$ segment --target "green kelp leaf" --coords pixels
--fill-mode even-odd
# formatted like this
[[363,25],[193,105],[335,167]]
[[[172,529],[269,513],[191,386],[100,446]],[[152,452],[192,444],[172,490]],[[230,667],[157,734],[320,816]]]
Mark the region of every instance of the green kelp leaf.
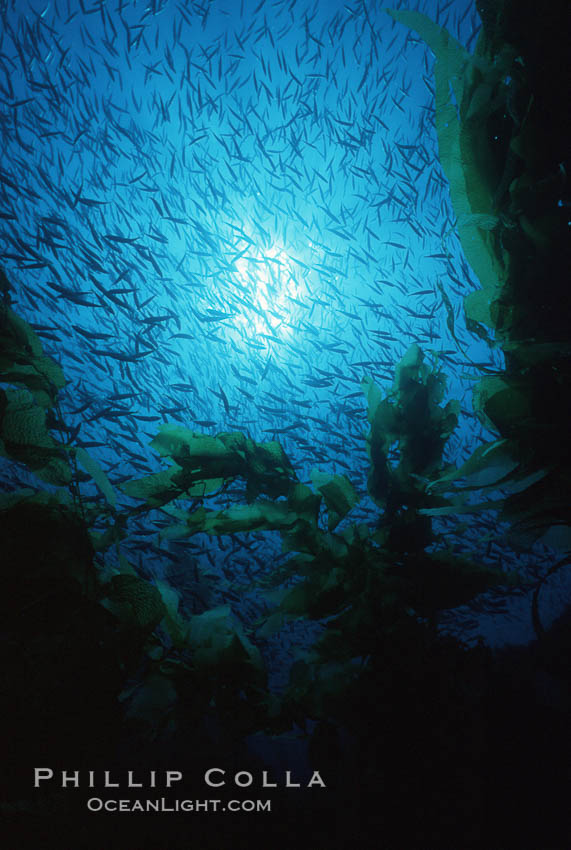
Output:
[[[247,468],[245,458],[246,437],[238,433],[224,433],[214,437],[189,430],[177,425],[169,423],[161,426],[159,433],[151,442],[151,446],[162,456],[170,457],[175,461],[176,469],[184,471],[178,480],[182,487],[182,482],[189,487],[196,484],[197,491],[188,495],[195,496],[205,495],[219,488],[224,480],[246,475]],[[199,491],[202,485],[203,492]]]
[[[236,453],[234,445],[227,446],[218,436],[211,436],[189,430],[181,426],[171,423],[160,425],[159,433],[151,440],[151,445],[162,457],[169,456],[181,466],[201,468],[201,475],[208,477],[218,477],[220,468],[220,462],[229,461]],[[212,476],[208,474],[209,467],[213,468]],[[239,435],[244,443],[246,439],[243,435]]]
[[168,504],[161,507],[161,512],[164,514],[182,522],[185,521],[188,514],[188,511],[176,506],[171,504]]
[[463,500],[457,501],[453,499],[450,505],[434,508],[422,508],[418,510],[419,514],[432,517],[439,516],[453,516],[466,513],[467,514],[477,513],[489,510],[497,510],[502,509],[505,503],[505,499],[501,498],[502,499],[488,500],[478,503],[470,503]]
[[103,552],[112,545],[120,543],[127,535],[123,522],[119,519],[119,515],[112,524],[102,533],[92,532],[90,534],[94,549],[98,552]]
[[35,400],[41,407],[46,408],[54,406],[57,393],[57,389],[47,382],[44,374],[38,372],[38,368],[34,365],[22,364],[17,364],[11,367],[5,368],[0,371],[1,376],[4,383],[22,386],[29,390],[33,395]]
[[164,620],[164,624],[169,635],[175,647],[181,648],[186,645],[189,624],[179,611],[180,595],[168,582],[159,580],[155,583],[160,594],[166,610]]
[[120,546],[117,546],[117,555],[119,563],[119,574],[125,574],[135,576],[137,575],[136,569],[133,566],[120,550]]
[[[0,311],[1,320],[0,325],[0,361],[4,367],[4,360],[14,355],[22,355],[22,362],[29,362],[36,357],[40,357],[43,353],[41,341],[31,326],[12,310],[9,306],[2,304]],[[13,362],[21,362],[14,357]]]
[[136,576],[125,573],[121,573],[112,577],[107,590],[107,596],[102,600],[102,604],[124,624],[141,630],[150,631],[157,626],[167,612],[159,591],[153,584]]
[[317,619],[328,617],[346,607],[350,604],[350,596],[364,575],[363,571],[367,553],[363,546],[354,546],[351,550],[342,537],[324,533],[320,542],[320,548],[313,553],[313,557],[307,559],[303,553],[287,562],[291,569],[291,574],[297,578],[304,577],[288,587],[280,603],[279,609],[289,617],[302,616]]
[[371,414],[370,418],[371,422],[371,429],[368,442],[370,447],[371,460],[377,455],[379,456],[386,455],[391,445],[398,440],[399,436],[400,425],[397,411],[394,404],[387,397],[379,403]]
[[[477,447],[468,460],[459,468],[441,476],[436,480],[429,483],[426,488],[427,492],[442,492],[448,490],[465,490],[479,489],[496,485],[512,472],[519,467],[519,462],[512,457],[510,442],[506,439],[501,439],[494,442]],[[457,487],[452,485],[460,479],[464,479],[463,486]]]
[[380,404],[383,400],[383,394],[381,390],[370,376],[365,376],[361,382],[362,389],[366,397],[368,408],[367,413],[369,422],[372,423],[377,409]]
[[215,493],[222,488],[225,482],[225,478],[215,478],[213,479],[205,479],[194,482],[185,492],[185,496],[192,498],[201,498]]
[[446,73],[454,88],[457,103],[461,104],[464,87],[464,73],[467,65],[471,59],[470,55],[460,43],[450,35],[448,31],[422,13],[414,11],[387,9],[387,14],[398,22],[417,32],[435,54],[438,61],[443,63],[444,67],[441,71]]
[[223,443],[227,450],[244,458],[246,457],[247,445],[248,440],[242,432],[221,432],[216,435],[216,439],[220,440]]
[[494,328],[494,324],[491,313],[493,299],[490,296],[489,291],[482,289],[478,289],[468,294],[464,299],[464,306],[467,326],[473,333],[477,333],[476,329],[479,324]]
[[[103,561],[102,565],[98,567],[97,571],[99,585],[111,587],[110,583],[113,578],[118,575],[123,574],[134,576],[138,575],[136,569],[128,560],[121,551],[119,545],[116,545],[116,552],[119,563],[118,567],[109,560]],[[94,535],[91,534],[92,543],[94,543],[94,548],[97,552],[97,547],[95,546]]]
[[400,489],[412,493],[417,489],[416,481],[419,476],[431,476],[437,473],[442,465],[442,453],[446,442],[457,425],[460,407],[457,401],[449,401],[443,409],[440,405],[445,393],[446,379],[442,371],[430,367],[425,363],[422,350],[414,343],[397,367],[394,388],[397,399],[400,460],[395,478]]
[[204,612],[199,615],[195,615],[190,618],[189,639],[191,645],[195,647],[211,645],[217,638],[219,634],[225,635],[233,632],[232,626],[233,616],[230,605],[222,605]]
[[515,385],[511,385],[491,395],[486,401],[484,411],[489,420],[503,433],[511,433],[515,429],[519,430],[526,420],[530,425],[533,421],[532,412],[532,401],[525,386],[519,387]]
[[495,326],[491,310],[507,277],[507,254],[503,252],[499,255],[498,243],[490,231],[480,225],[494,215],[493,198],[496,186],[490,185],[487,141],[485,137],[487,119],[492,109],[492,89],[501,72],[500,68],[490,65],[481,57],[473,57],[448,32],[420,13],[401,10],[389,10],[390,16],[417,32],[435,53],[435,95],[436,123],[440,162],[450,185],[450,194],[457,221],[457,230],[466,258],[479,280],[482,287],[478,294],[473,293],[465,299],[466,316],[470,321],[483,323],[491,327]]
[[358,523],[356,524],[352,524],[345,528],[342,533],[342,536],[349,545],[358,545],[370,539],[371,535],[371,531],[366,523]]
[[219,535],[260,530],[279,530],[290,541],[290,548],[300,549],[306,547],[312,552],[318,544],[317,516],[319,504],[321,498],[304,485],[298,484],[293,487],[288,501],[279,501],[259,500],[248,505],[235,505],[223,510],[207,510],[202,506],[186,516],[186,525],[177,524],[161,530],[159,539],[180,539],[201,532],[213,535]]
[[63,447],[53,439],[46,426],[46,410],[35,403],[31,395],[25,390],[9,390],[0,390],[0,428],[1,450],[4,455],[24,464],[44,481],[59,486],[68,485],[72,476],[70,467],[63,454]]
[[242,478],[246,479],[248,501],[252,500],[262,493],[275,497],[288,494],[291,483],[297,479],[291,463],[280,444],[276,442],[258,443],[237,432],[223,432],[214,437],[187,430],[177,425],[163,425],[151,444],[162,456],[170,456],[185,472],[185,480],[191,481]]
[[531,482],[526,488],[511,494],[506,500],[500,519],[510,523],[509,538],[527,547],[547,534],[553,526],[566,526],[569,522],[569,496],[570,482],[568,472],[563,468],[556,467],[546,471],[544,476]]
[[[291,487],[288,498],[289,510],[286,514],[286,522],[279,528],[282,538],[282,552],[291,551],[313,553],[319,550],[322,544],[323,535],[317,524],[320,506],[322,499],[321,495],[314,493],[312,489],[306,485],[299,483]],[[290,521],[292,516],[298,518],[292,525]]]
[[357,494],[352,484],[346,475],[331,474],[323,473],[314,468],[311,473],[311,480],[315,488],[322,494],[329,513],[328,522],[328,528],[331,532],[356,504],[358,500]]
[[500,219],[495,215],[479,213],[473,213],[473,214],[461,216],[457,223],[458,227],[466,227],[472,225],[474,225],[483,230],[488,231],[494,230],[498,226]]
[[256,637],[263,639],[267,639],[282,629],[287,621],[287,619],[283,612],[277,611],[272,614],[264,620],[262,624],[256,629]]
[[485,425],[505,433],[512,427],[520,425],[523,421],[531,417],[530,399],[524,384],[520,386],[505,377],[495,376],[484,376],[474,388],[473,393],[473,407]]
[[189,537],[196,533],[196,530],[188,525],[184,524],[170,525],[160,530],[159,535],[159,541],[181,540]]
[[246,443],[247,461],[247,480],[248,502],[262,493],[269,495],[275,498],[283,495],[287,495],[291,485],[297,478],[290,461],[279,442],[273,441],[258,443],[248,439]]
[[411,384],[423,384],[430,373],[430,367],[424,363],[424,355],[421,348],[417,343],[413,343],[396,366],[395,369],[395,377],[393,383],[394,390],[397,395],[406,392]]
[[307,616],[310,608],[312,599],[311,588],[309,582],[305,581],[294,585],[288,592],[282,601],[280,608],[282,612],[288,615],[301,616]]
[[153,473],[138,479],[130,480],[119,485],[121,490],[129,497],[142,500],[150,507],[159,507],[181,496],[185,492],[182,467],[175,464],[157,473]]
[[408,350],[396,368],[392,392],[382,401],[376,396],[377,407],[370,419],[373,423],[367,439],[371,464],[368,485],[371,496],[384,511],[377,533],[371,539],[382,548],[395,554],[406,553],[411,558],[424,550],[431,540],[431,515],[423,515],[419,510],[446,506],[446,514],[449,508],[444,501],[427,490],[430,481],[444,472],[442,455],[446,442],[456,427],[460,408],[458,402],[452,401],[441,407],[446,387],[445,377],[441,370],[424,362],[423,352],[415,343]]
[[367,486],[371,497],[379,507],[384,507],[388,493],[391,478],[388,460],[388,452],[390,447],[398,438],[399,433],[397,412],[388,399],[384,398],[381,391],[370,377],[366,377],[362,380],[361,385],[368,401],[368,419],[371,425],[370,431],[366,436],[366,446],[371,465],[369,470]]
[[552,473],[557,468],[554,466],[537,469],[536,471],[529,473],[523,469],[516,471],[512,474],[508,474],[507,481],[501,481],[500,486],[507,489],[510,496],[514,495],[530,487]]
[[175,588],[166,581],[160,580],[156,580],[156,586],[160,593],[168,615],[170,615],[175,619],[179,614],[180,594]]
[[487,401],[491,397],[496,393],[508,388],[509,386],[505,378],[495,375],[491,375],[482,377],[473,390],[473,397],[472,401],[475,412],[479,414],[484,414]]
[[91,457],[85,449],[79,447],[74,450],[75,456],[83,468],[92,478],[111,506],[116,508],[116,498],[115,493],[105,473],[98,463]]
[[45,490],[36,490],[25,487],[10,493],[0,494],[0,511],[8,510],[13,507],[21,503],[31,503],[41,505],[48,507],[65,507],[73,510],[70,494],[65,490],[59,489],[52,492]]
[[426,501],[423,491],[427,481],[442,469],[442,454],[445,444],[457,425],[460,408],[458,401],[449,401],[444,408],[440,406],[446,387],[446,379],[441,371],[425,363],[423,352],[417,344],[413,344],[396,367],[392,392],[384,399],[373,389],[369,380],[362,383],[371,403],[369,409],[370,432],[367,436],[367,447],[371,463],[368,480],[369,493],[377,505],[388,510],[385,520],[399,510],[399,505],[419,504],[419,499]]
[[298,521],[297,513],[291,510],[287,502],[273,502],[265,500],[260,500],[249,505],[237,505],[221,511],[207,511],[201,508],[190,515],[187,522],[190,528],[196,532],[201,531],[212,535],[229,534],[244,531],[292,529]]
[[3,382],[25,386],[32,394],[39,405],[45,408],[55,405],[58,390],[65,386],[65,379],[60,366],[48,356],[44,355],[40,340],[31,327],[9,307],[2,303],[0,307],[0,375]]
[[288,503],[291,510],[296,513],[299,520],[307,524],[313,528],[317,528],[317,522],[321,500],[321,496],[315,494],[310,487],[301,483],[297,483],[291,487],[288,498]]
[[461,406],[459,400],[452,400],[447,403],[443,409],[443,413],[440,418],[440,437],[445,441],[450,437],[458,425],[458,421],[461,410]]
[[207,611],[202,614],[193,616],[189,619],[188,642],[193,650],[193,663],[200,668],[206,668],[223,664],[245,662],[249,663],[259,670],[263,670],[263,662],[259,651],[244,633],[242,626],[233,613],[229,605],[223,605]]

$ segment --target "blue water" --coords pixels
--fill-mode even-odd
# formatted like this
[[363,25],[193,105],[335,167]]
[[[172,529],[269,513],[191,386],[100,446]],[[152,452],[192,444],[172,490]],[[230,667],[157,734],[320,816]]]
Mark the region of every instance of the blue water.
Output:
[[[162,468],[149,443],[162,422],[175,422],[209,434],[239,429],[257,440],[279,439],[302,480],[307,481],[312,468],[348,474],[362,499],[349,518],[375,524],[376,516],[366,492],[366,405],[359,385],[367,374],[388,392],[396,364],[414,341],[447,372],[447,397],[461,400],[460,425],[446,448],[448,461],[460,463],[489,435],[472,414],[471,391],[481,367],[502,368],[502,356],[465,331],[463,297],[479,285],[462,255],[446,180],[437,158],[431,50],[387,16],[379,3],[245,1],[68,3],[3,2],[0,38],[0,259],[15,287],[14,308],[37,328],[46,351],[60,361],[69,383],[60,396],[62,416],[116,484]],[[169,518],[156,511],[132,526],[123,551],[147,576],[168,576],[193,608],[229,600],[247,623],[264,612],[263,602],[247,588],[281,552],[278,534],[255,534],[217,541],[200,534],[184,544],[158,544],[157,533]],[[491,595],[444,618],[447,626],[472,640],[481,632],[491,644],[528,640],[532,635],[528,598]],[[397,5],[426,12],[472,51],[481,25],[473,3],[410,2]],[[484,537],[496,518],[485,514],[471,520],[460,537],[443,522],[438,527],[461,550],[486,556]],[[502,551],[502,565],[536,569],[553,556],[542,546],[532,553]],[[24,470],[5,461],[1,479],[3,490],[34,480]],[[210,575],[197,603],[189,576],[194,564]],[[454,306],[454,334],[437,280]],[[243,589],[238,599],[225,595],[236,584]],[[301,636],[289,625],[290,644]]]

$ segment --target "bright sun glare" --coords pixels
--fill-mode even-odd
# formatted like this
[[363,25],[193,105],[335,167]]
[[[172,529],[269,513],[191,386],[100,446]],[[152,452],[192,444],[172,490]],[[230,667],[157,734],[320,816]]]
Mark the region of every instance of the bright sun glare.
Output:
[[242,300],[248,309],[241,313],[240,320],[248,332],[262,335],[266,334],[282,336],[292,334],[292,308],[306,295],[307,289],[300,273],[302,269],[295,270],[284,248],[276,243],[261,250],[253,247],[234,260],[234,281],[237,287],[245,296]]

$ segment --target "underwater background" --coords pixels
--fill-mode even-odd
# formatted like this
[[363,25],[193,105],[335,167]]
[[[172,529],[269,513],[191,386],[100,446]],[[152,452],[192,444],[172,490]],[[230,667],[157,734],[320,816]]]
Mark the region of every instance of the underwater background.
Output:
[[[526,2],[318,2],[257,0],[181,2],[5,2],[0,2],[0,520],[4,582],[2,618],[6,771],[1,808],[18,846],[99,846],[112,840],[122,847],[329,846],[564,848],[571,837],[564,801],[569,785],[569,548],[569,164],[565,122],[567,9],[556,2],[545,13]],[[86,813],[87,789],[33,788],[33,767],[60,770],[184,770],[187,796],[204,797],[203,770],[215,766],[278,778],[278,790],[225,788],[222,795],[272,798],[272,813],[107,816]],[[304,787],[317,769],[328,788],[283,789],[286,770]]]

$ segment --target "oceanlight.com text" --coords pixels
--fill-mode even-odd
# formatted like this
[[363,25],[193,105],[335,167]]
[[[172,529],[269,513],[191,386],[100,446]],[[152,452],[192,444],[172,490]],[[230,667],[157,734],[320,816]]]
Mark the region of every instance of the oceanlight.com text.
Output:
[[112,799],[103,800],[102,798],[92,797],[87,802],[87,808],[90,812],[117,813],[165,813],[236,812],[271,812],[271,800],[236,800],[224,801],[216,799],[198,800],[169,800],[165,798],[140,800]]

